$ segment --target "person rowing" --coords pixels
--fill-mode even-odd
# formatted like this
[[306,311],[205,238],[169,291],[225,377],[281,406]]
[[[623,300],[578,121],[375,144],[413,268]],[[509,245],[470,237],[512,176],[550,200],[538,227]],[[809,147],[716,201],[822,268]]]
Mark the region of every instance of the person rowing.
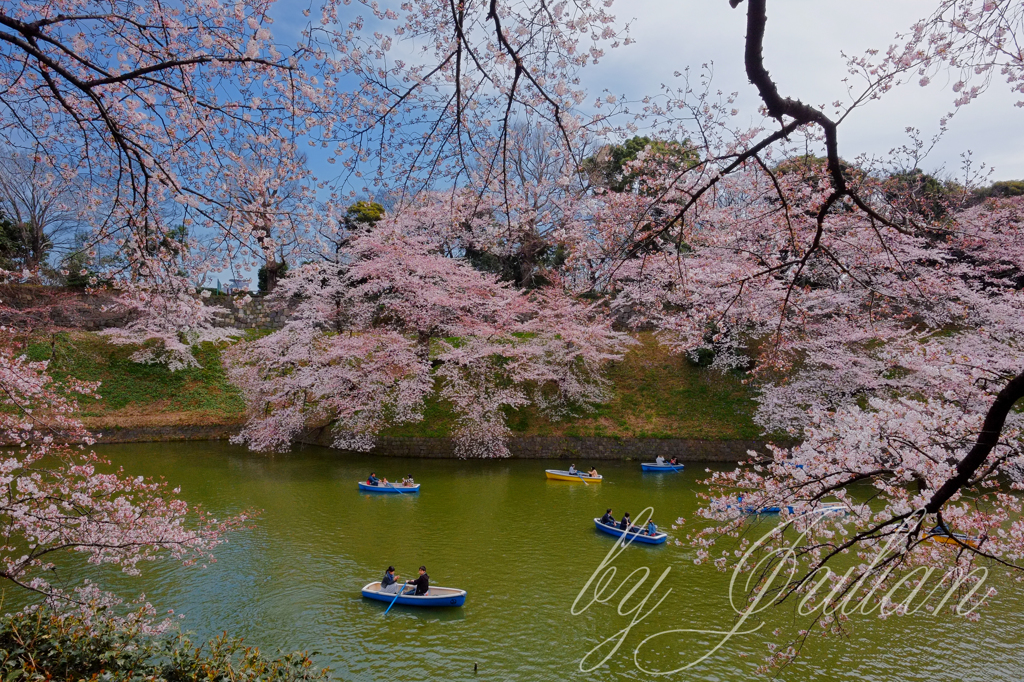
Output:
[[425,566],[419,566],[419,577],[414,580],[410,580],[406,581],[406,585],[416,585],[415,596],[423,596],[427,594],[429,589],[429,577],[426,572]]
[[375,472],[371,472],[367,480],[367,484],[372,486],[376,486],[380,484],[380,480],[376,476]]
[[660,466],[664,465],[665,464],[665,460],[663,456],[662,455],[658,455],[656,459],[656,464]]
[[570,475],[578,475],[579,472],[577,470],[574,464],[571,464],[568,471]]
[[612,509],[609,507],[604,515],[600,520],[600,523],[614,527],[616,525],[616,521],[612,514]]
[[389,566],[386,571],[383,577],[382,576],[380,591],[391,594],[397,594],[401,586],[397,583],[398,577],[393,566]]

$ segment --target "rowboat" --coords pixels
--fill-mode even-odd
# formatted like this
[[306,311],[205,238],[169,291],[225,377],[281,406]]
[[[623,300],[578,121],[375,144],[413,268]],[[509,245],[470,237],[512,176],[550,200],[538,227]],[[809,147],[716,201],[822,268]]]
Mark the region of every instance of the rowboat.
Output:
[[[778,514],[782,511],[783,507],[777,506],[770,506],[758,508],[752,505],[744,505],[740,504],[735,506],[740,509],[744,514],[755,515]],[[795,512],[793,506],[785,506],[786,511],[791,514]],[[738,495],[737,501],[742,503],[743,497]],[[733,508],[733,504],[727,507]]]
[[597,529],[605,533],[619,537],[627,536],[627,540],[648,544],[664,544],[668,536],[663,532],[657,532],[654,536],[633,532],[628,533],[618,528],[601,523],[600,518],[595,518],[594,521]]
[[641,463],[642,470],[645,472],[678,472],[684,470],[684,464],[674,464]]
[[958,532],[951,532],[938,526],[931,530],[926,538],[942,543],[957,546],[966,545],[976,549],[979,544],[978,538],[974,538]]
[[604,477],[598,475],[592,477],[584,473],[571,473],[566,470],[544,470],[548,479],[564,481],[572,481],[576,482],[583,481],[587,483],[600,483]]
[[404,486],[401,484],[395,484],[391,483],[385,484],[371,485],[363,481],[358,482],[360,492],[361,491],[380,493],[405,494],[413,494],[419,492],[420,484],[415,484],[412,486]]
[[[752,514],[780,514],[783,508],[779,506],[770,506],[768,507],[764,507],[760,509],[754,509],[750,507],[746,507],[746,512]],[[786,506],[785,508],[788,513],[792,514],[795,509],[791,506]]]
[[[435,587],[431,586],[426,595],[417,596],[413,594],[403,594],[397,597],[397,604],[412,606],[444,607],[450,606],[455,607],[464,605],[467,593],[465,590],[443,587]],[[361,592],[363,597],[390,603],[395,600],[395,594],[380,591],[380,581],[375,581],[363,587]],[[410,586],[402,588],[412,591],[414,587]]]

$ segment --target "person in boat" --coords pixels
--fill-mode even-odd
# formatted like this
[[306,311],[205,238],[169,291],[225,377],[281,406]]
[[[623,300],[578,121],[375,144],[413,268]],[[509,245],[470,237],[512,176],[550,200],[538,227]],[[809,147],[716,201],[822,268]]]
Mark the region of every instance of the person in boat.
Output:
[[404,478],[402,482],[404,487],[413,487],[415,484],[411,474]]
[[616,525],[616,521],[612,515],[612,509],[608,508],[605,514],[600,520],[601,523],[605,525],[614,526]]
[[371,472],[367,480],[368,485],[376,486],[380,484],[380,480],[376,477],[375,472]]
[[579,474],[574,464],[571,464],[568,470],[569,474],[575,475]]
[[653,536],[657,534],[657,527],[653,521],[652,517],[648,522],[645,529],[645,534],[649,536]]
[[669,463],[674,466],[678,465],[679,464],[678,459],[675,455],[670,459]]
[[656,459],[656,464],[659,465],[663,465],[665,464],[665,460],[663,456],[659,455],[658,455]]
[[393,566],[389,566],[382,578],[380,591],[391,594],[397,594],[400,588],[395,570]]
[[415,596],[421,596],[426,595],[429,589],[429,577],[424,566],[419,566],[419,577],[414,580],[405,581],[407,585],[416,585]]
[[598,477],[598,473],[596,469],[597,468],[592,467],[591,468],[588,473],[588,476],[594,478]]
[[621,521],[617,527],[621,530],[627,530],[632,526],[629,513],[627,511],[624,515]]

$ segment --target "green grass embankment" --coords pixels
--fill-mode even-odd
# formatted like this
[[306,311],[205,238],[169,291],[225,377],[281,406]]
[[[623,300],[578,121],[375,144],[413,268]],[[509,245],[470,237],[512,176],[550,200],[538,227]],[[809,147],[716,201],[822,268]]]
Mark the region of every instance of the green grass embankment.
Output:
[[201,366],[171,372],[165,366],[136,363],[130,359],[137,347],[115,345],[99,334],[81,332],[72,334],[62,333],[50,337],[34,339],[25,352],[32,361],[49,360],[49,372],[57,382],[71,377],[84,381],[101,382],[98,400],[87,397],[81,398],[79,415],[88,428],[129,428],[151,426],[205,425],[242,423],[244,419],[244,403],[239,390],[228,383],[221,361],[221,351],[213,344],[205,344],[193,354]]
[[[759,431],[751,419],[755,405],[739,374],[723,373],[695,367],[683,358],[669,354],[650,334],[639,334],[640,343],[632,348],[622,361],[613,363],[607,374],[612,383],[612,400],[583,416],[552,423],[533,407],[508,411],[508,424],[515,435],[651,438],[757,439]],[[244,405],[239,391],[227,382],[219,348],[208,343],[195,353],[201,367],[171,372],[162,365],[141,365],[129,359],[135,348],[113,345],[100,335],[85,332],[33,339],[26,351],[32,360],[50,360],[50,373],[57,381],[68,377],[101,382],[99,400],[83,398],[80,415],[89,428],[240,424],[244,419]],[[403,437],[447,437],[456,419],[444,402],[430,400],[422,422],[391,428],[383,435]]]

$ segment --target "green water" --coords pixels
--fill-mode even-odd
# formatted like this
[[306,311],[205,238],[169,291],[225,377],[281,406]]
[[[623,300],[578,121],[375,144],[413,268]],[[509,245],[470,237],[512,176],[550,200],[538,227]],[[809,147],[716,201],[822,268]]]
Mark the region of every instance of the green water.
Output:
[[[642,474],[636,462],[599,464],[605,483],[588,485],[546,481],[544,468],[567,468],[566,461],[434,461],[345,456],[311,447],[287,455],[261,456],[224,443],[107,445],[97,450],[132,475],[161,476],[182,489],[182,497],[221,516],[255,506],[263,511],[254,529],[236,533],[216,551],[218,562],[204,569],[165,561],[144,567],[142,578],[91,572],[125,596],[144,591],[154,606],[184,614],[183,627],[207,638],[227,630],[268,651],[307,649],[340,680],[654,680],[634,667],[633,650],[646,635],[678,628],[728,630],[735,621],[728,600],[728,573],[693,563],[694,551],[686,546],[631,546],[615,559],[617,585],[633,570],[648,567],[652,575],[626,609],[647,595],[653,580],[667,568],[671,570],[648,607],[667,593],[665,601],[630,632],[616,655],[593,673],[578,671],[585,653],[630,623],[615,611],[625,588],[607,604],[596,604],[577,617],[569,612],[574,599],[615,542],[594,529],[592,519],[610,506],[619,514],[653,506],[657,522],[675,538],[686,532],[669,528],[679,515],[695,526],[696,489],[704,467],[691,465],[683,474]],[[988,583],[1000,589],[978,623],[919,615],[886,620],[856,615],[846,636],[810,639],[800,659],[779,675],[784,680],[1024,680],[1022,587],[995,569]],[[389,563],[404,577],[414,577],[417,565],[426,564],[433,584],[467,589],[467,603],[462,609],[419,609],[397,606],[384,618],[385,604],[360,598],[360,587],[378,578]],[[756,634],[734,639],[693,669],[666,677],[671,680],[748,680],[768,652],[765,643],[779,639]],[[691,635],[685,638],[665,638],[641,660],[648,668],[673,669],[704,655],[720,637]],[[410,472],[423,487],[417,497],[359,493],[356,483],[372,469],[394,480]],[[766,629],[800,627],[790,606],[772,611]]]

